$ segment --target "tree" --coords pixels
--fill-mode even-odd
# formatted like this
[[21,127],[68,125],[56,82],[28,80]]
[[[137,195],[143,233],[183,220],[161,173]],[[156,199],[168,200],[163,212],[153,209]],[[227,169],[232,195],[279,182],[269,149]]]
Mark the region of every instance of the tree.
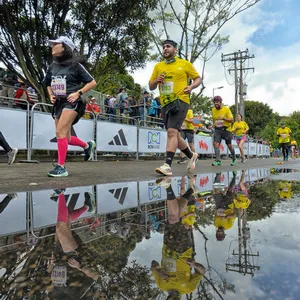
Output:
[[[258,137],[269,122],[274,118],[276,119],[276,115],[274,114],[272,109],[268,105],[261,102],[255,101],[245,101],[245,120],[249,126],[249,135],[254,137]],[[232,105],[230,108],[232,112],[233,114],[235,110],[235,105]]]
[[211,114],[211,111],[213,107],[213,103],[210,97],[199,95],[193,93],[192,92],[190,102],[191,100],[191,107],[194,113],[198,113]]
[[156,6],[156,2],[152,0],[146,0],[141,2],[137,0],[130,0],[126,1],[120,0],[111,1],[73,0],[51,1],[23,0],[2,0],[0,6],[0,60],[7,68],[16,72],[20,78],[29,84],[41,94],[43,102],[45,99],[45,91],[41,85],[47,68],[52,59],[50,50],[47,44],[47,40],[62,35],[67,35],[74,40],[80,53],[90,62],[88,66],[92,73],[100,61],[102,66],[101,75],[106,74],[111,67],[116,65],[116,60],[124,68],[136,69],[143,66],[147,58],[151,19],[148,15]]
[[[220,29],[229,21],[237,15],[258,3],[261,0],[226,0],[222,1],[210,0],[184,0],[180,1],[164,0],[158,0],[158,9],[156,12],[156,23],[152,24],[153,34],[153,40],[159,54],[152,56],[157,59],[161,54],[161,40],[167,38],[172,38],[175,32],[180,34],[178,52],[178,56],[187,60],[193,63],[198,59],[203,60],[202,75],[204,80],[204,71],[206,62],[225,44],[229,42],[229,36],[222,37],[219,33]],[[201,93],[205,87],[203,83]]]

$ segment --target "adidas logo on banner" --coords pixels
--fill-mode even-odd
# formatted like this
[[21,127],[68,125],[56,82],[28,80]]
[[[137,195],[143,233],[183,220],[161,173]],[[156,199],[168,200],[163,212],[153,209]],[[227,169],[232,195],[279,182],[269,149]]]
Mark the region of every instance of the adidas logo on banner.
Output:
[[125,199],[127,194],[128,188],[129,187],[124,187],[126,188],[110,189],[109,192],[114,195],[114,199],[115,198],[120,201],[118,202],[123,205]]
[[128,145],[124,133],[122,129],[121,128],[118,132],[118,134],[114,136],[113,140],[112,140],[108,143],[109,145],[126,146]]

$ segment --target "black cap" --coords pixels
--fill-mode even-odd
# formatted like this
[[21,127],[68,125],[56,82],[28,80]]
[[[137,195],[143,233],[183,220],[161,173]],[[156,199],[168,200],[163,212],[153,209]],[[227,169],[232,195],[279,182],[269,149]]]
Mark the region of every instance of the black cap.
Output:
[[148,91],[144,91],[145,92],[142,94],[146,95],[144,94],[149,94],[149,92]]
[[169,44],[173,46],[175,48],[177,48],[177,43],[175,41],[168,39],[166,40],[162,43],[162,45]]

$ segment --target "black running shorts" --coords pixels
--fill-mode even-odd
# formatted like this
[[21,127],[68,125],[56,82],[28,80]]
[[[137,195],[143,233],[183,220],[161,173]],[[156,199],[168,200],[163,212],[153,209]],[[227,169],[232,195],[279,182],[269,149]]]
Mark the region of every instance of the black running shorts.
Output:
[[225,127],[221,127],[223,128],[216,128],[213,137],[213,141],[219,143],[221,143],[222,139],[225,140],[227,146],[232,144],[232,133],[228,131],[227,131]]

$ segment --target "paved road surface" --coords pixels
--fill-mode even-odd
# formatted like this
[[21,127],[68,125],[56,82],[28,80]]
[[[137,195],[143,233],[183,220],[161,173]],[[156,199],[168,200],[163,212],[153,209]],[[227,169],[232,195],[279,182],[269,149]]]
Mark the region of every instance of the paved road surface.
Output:
[[[64,178],[50,178],[46,176],[47,172],[53,168],[52,163],[26,164],[16,163],[10,166],[4,163],[0,163],[0,193],[28,191],[42,189],[56,188],[80,186],[105,183],[131,181],[150,180],[161,176],[154,171],[156,167],[161,165],[164,161],[137,161],[121,161],[77,162],[67,163],[67,169],[70,175]],[[242,169],[278,167],[284,167],[291,168],[295,167],[300,169],[300,159],[285,162],[283,166],[276,163],[282,160],[279,159],[251,159],[243,164],[239,162],[235,167],[230,167],[230,160],[224,160],[222,167],[211,167],[212,160],[199,160],[194,171],[195,174],[208,173],[214,173],[218,171],[226,171]],[[173,176],[182,176],[187,174],[186,168],[186,164],[180,165],[175,161],[172,166]]]

